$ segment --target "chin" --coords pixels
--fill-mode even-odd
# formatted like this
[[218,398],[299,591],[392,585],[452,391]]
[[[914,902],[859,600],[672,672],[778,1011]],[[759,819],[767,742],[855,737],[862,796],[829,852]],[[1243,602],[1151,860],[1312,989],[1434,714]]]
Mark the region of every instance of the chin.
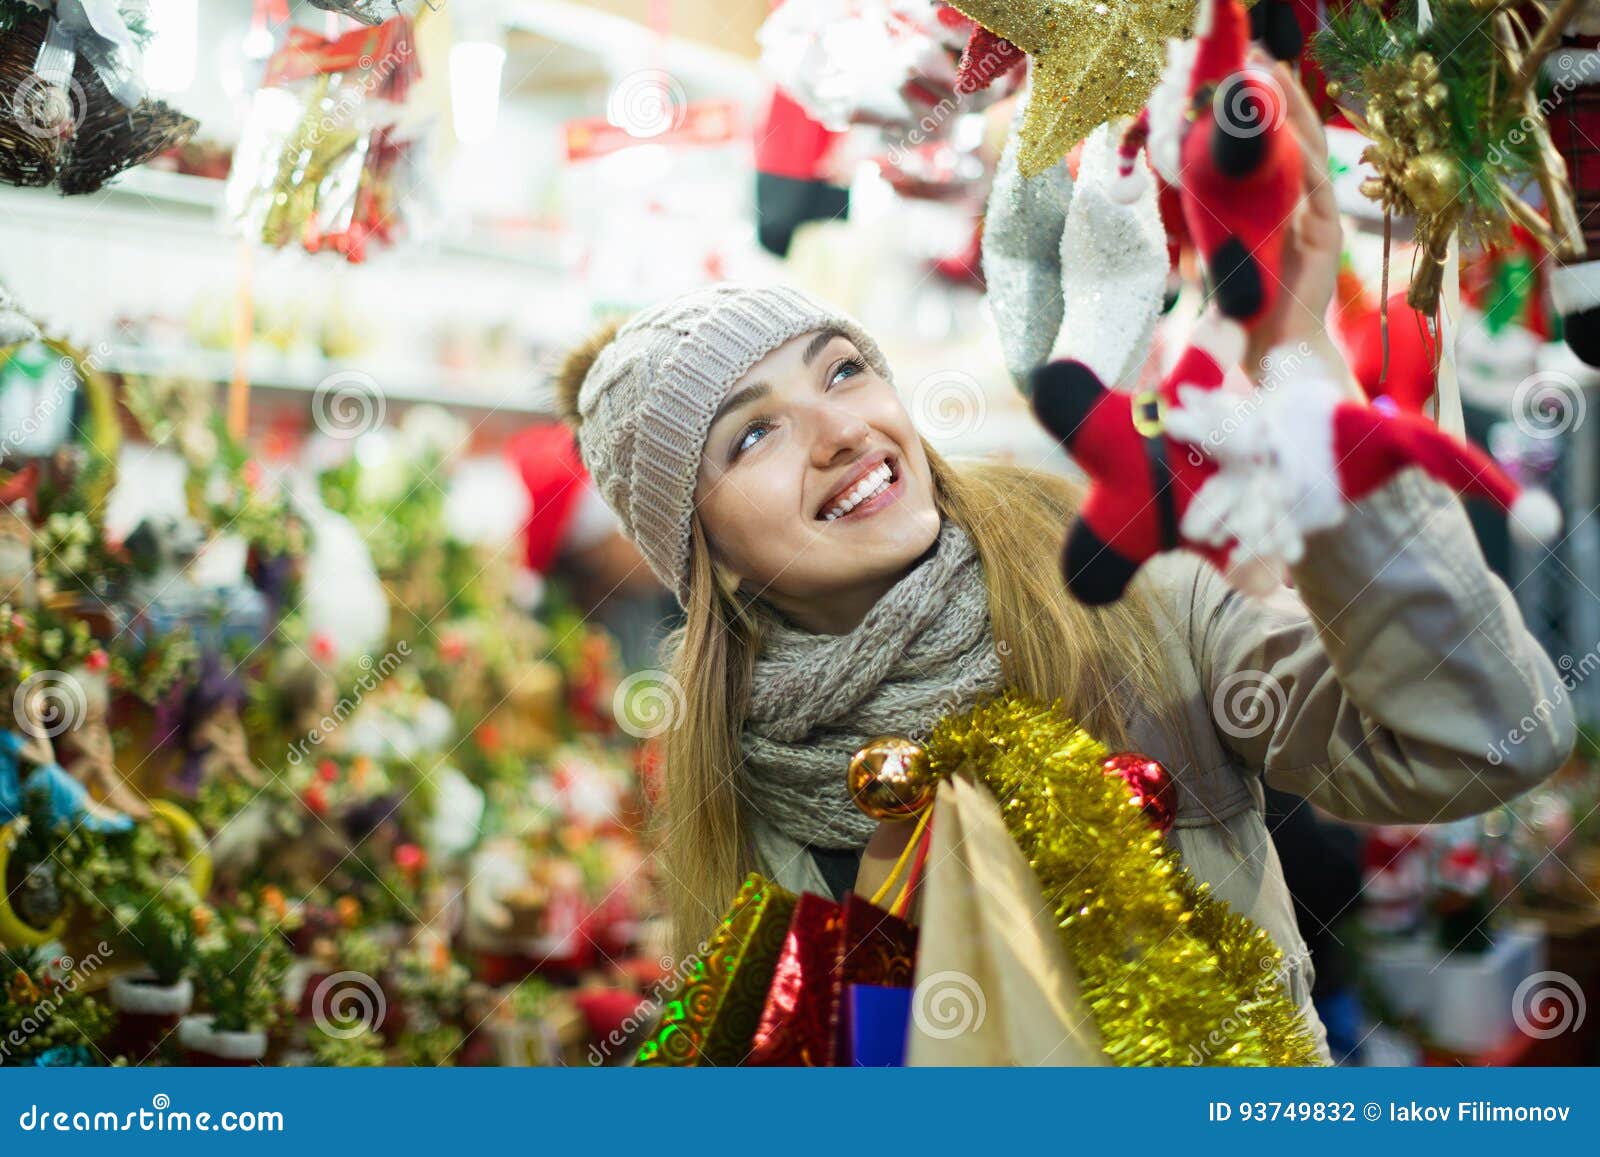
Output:
[[938,511],[930,504],[916,509],[902,507],[875,520],[876,525],[864,524],[848,543],[829,543],[825,549],[818,548],[818,554],[827,559],[830,574],[837,577],[830,585],[848,586],[858,582],[875,580],[905,571],[931,547],[938,537],[940,522]]

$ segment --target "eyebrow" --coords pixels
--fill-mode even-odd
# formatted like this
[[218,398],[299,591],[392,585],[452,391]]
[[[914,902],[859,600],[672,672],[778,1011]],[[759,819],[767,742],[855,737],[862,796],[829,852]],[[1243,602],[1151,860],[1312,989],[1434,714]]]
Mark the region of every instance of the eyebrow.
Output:
[[[764,397],[773,391],[769,383],[758,381],[743,386],[726,397],[713,416],[711,426],[715,425],[726,413]],[[829,327],[817,332],[807,344],[802,355],[804,365],[811,365],[824,348],[836,337],[847,336],[841,328]]]

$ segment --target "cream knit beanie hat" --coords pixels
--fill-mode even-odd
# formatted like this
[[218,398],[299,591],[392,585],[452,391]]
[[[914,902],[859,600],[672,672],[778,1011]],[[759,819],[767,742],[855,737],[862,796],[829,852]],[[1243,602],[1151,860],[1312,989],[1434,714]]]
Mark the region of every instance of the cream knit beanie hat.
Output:
[[597,487],[658,578],[686,604],[689,581],[689,545],[694,491],[702,452],[715,411],[740,377],[768,352],[794,337],[830,327],[843,332],[878,375],[892,381],[880,349],[853,318],[791,287],[723,283],[676,297],[635,314],[613,332],[605,329],[571,353],[557,379],[562,413],[576,432],[580,454]]

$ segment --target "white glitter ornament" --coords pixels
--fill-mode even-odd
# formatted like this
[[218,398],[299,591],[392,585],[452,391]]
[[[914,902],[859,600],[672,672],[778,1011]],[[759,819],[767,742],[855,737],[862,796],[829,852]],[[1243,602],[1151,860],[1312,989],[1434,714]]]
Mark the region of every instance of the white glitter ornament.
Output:
[[1059,332],[1064,314],[1062,282],[1062,240],[1074,185],[1064,159],[1033,178],[1022,177],[1018,167],[1021,126],[1032,86],[1017,101],[1010,133],[988,198],[982,240],[982,264],[987,288],[986,295],[997,328],[1004,362],[1021,391],[1028,393],[1030,372],[1048,359]]
[[1148,355],[1155,326],[1162,309],[1170,261],[1154,182],[1131,204],[1118,203],[1109,192],[1116,173],[1118,134],[1102,123],[1084,142],[1073,196],[1061,240],[1061,263],[1067,355],[1088,365],[1106,383],[1117,384],[1136,376]]

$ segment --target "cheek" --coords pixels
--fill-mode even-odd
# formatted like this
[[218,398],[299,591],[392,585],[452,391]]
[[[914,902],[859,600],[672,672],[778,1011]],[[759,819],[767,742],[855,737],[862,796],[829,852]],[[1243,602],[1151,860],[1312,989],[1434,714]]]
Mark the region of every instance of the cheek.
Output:
[[714,550],[724,562],[749,575],[763,556],[777,548],[777,542],[794,523],[798,500],[794,472],[774,467],[729,473],[718,482],[701,486],[697,506],[702,526]]

